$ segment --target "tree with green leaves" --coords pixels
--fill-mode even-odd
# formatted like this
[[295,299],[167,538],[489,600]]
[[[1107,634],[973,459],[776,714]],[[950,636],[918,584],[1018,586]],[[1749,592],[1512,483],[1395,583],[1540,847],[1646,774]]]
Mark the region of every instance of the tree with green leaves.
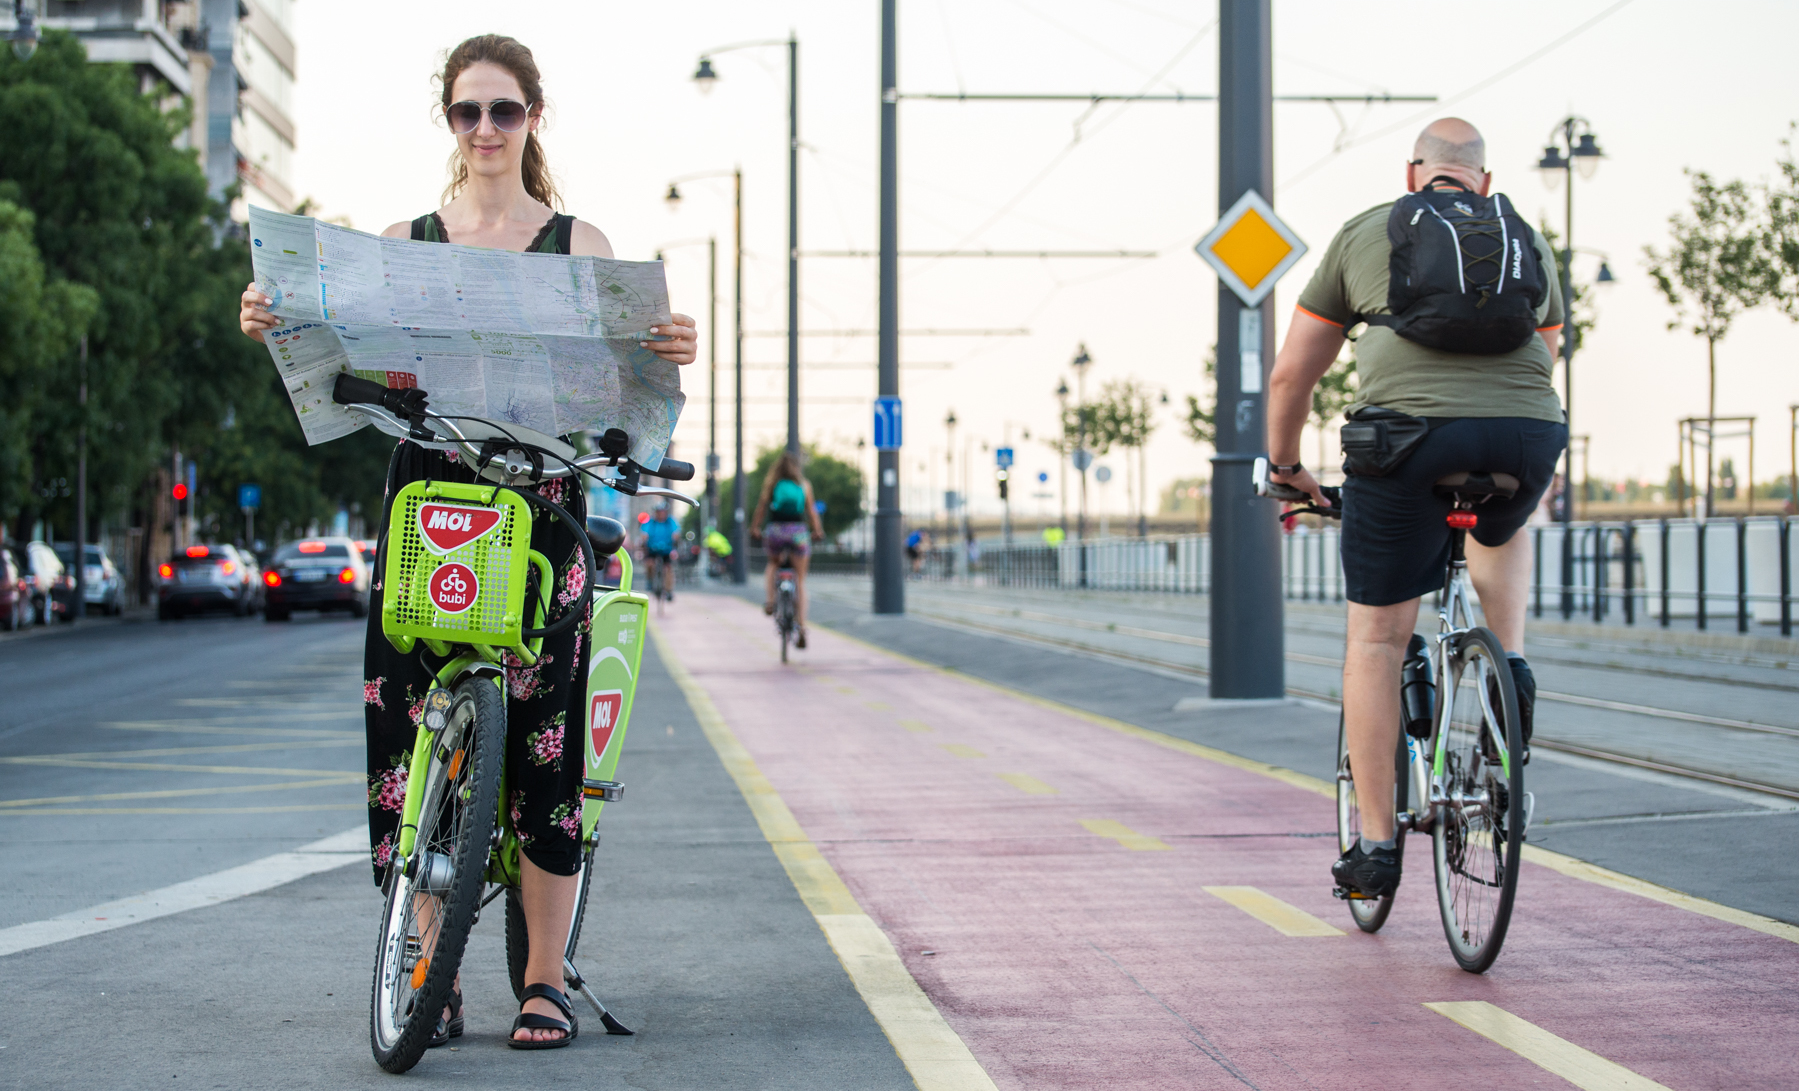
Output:
[[1092,429],[1103,441],[1103,450],[1116,446],[1125,450],[1127,462],[1134,452],[1138,465],[1135,473],[1136,503],[1139,515],[1139,531],[1143,531],[1146,512],[1146,444],[1157,426],[1155,419],[1156,406],[1167,397],[1156,393],[1137,379],[1109,380],[1103,385],[1099,399],[1092,407]]
[[[827,539],[834,539],[858,521],[864,514],[864,484],[861,472],[856,465],[807,445],[804,449],[804,472],[812,487],[815,500],[825,505],[820,517]],[[763,479],[784,448],[777,446],[759,450],[753,470],[745,478],[745,495],[751,507],[746,516],[753,514],[754,501],[760,494]],[[717,528],[734,541],[735,525],[734,512],[722,504]],[[697,508],[689,512],[684,522],[686,529],[699,531]],[[720,480],[720,496],[732,496],[734,478]]]
[[1187,412],[1184,422],[1186,432],[1194,442],[1209,446],[1216,445],[1216,344],[1208,348],[1203,364],[1202,394],[1197,396],[1192,394],[1186,395]]
[[1354,342],[1347,342],[1344,351],[1313,387],[1310,419],[1317,431],[1319,452],[1318,469],[1327,463],[1326,446],[1328,424],[1342,414],[1355,400],[1357,389],[1357,374]]
[[1766,228],[1763,239],[1766,264],[1766,289],[1780,310],[1791,319],[1799,321],[1799,162],[1795,161],[1791,134],[1782,143],[1785,155],[1776,162],[1778,177],[1763,189]]
[[1666,251],[1644,247],[1650,273],[1677,315],[1667,324],[1670,330],[1686,326],[1707,344],[1708,375],[1706,480],[1704,490],[1706,515],[1713,515],[1715,483],[1713,441],[1716,419],[1716,349],[1736,317],[1764,301],[1771,277],[1767,254],[1767,232],[1748,186],[1739,180],[1720,184],[1704,171],[1686,171],[1692,187],[1688,211],[1669,216],[1671,244]]

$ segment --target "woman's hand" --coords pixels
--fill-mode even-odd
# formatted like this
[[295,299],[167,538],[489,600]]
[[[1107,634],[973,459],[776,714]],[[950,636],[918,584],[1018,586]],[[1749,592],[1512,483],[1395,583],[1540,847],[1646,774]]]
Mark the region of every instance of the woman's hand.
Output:
[[697,330],[695,320],[687,315],[676,313],[671,315],[671,324],[652,326],[649,332],[668,339],[640,342],[642,346],[648,348],[664,359],[679,365],[691,364],[695,359],[697,352]]
[[259,290],[252,281],[241,296],[240,327],[247,336],[259,343],[264,343],[264,332],[282,324],[281,320],[271,314],[266,308],[273,302]]

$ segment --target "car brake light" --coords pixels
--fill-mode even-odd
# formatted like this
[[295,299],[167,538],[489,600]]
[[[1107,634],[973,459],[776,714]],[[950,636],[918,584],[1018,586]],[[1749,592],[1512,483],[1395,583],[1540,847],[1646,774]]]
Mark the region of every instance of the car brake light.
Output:
[[185,551],[185,555],[190,558],[204,558],[209,556],[210,552],[209,547],[202,545],[188,546]]
[[346,567],[340,571],[338,576],[339,582],[345,584],[350,584],[354,582],[355,578],[355,574],[352,568]]
[[235,562],[227,560],[220,563],[220,567],[223,574],[228,575],[235,573],[236,569]]
[[172,579],[174,575],[174,570],[172,565],[168,563],[164,563],[159,566],[158,573],[163,580]]
[[275,588],[281,586],[282,582],[282,578],[279,572],[271,570],[264,573],[263,580],[268,587]]
[[323,553],[326,548],[326,543],[315,541],[300,542],[297,547],[299,552],[309,554]]
[[1460,529],[1474,529],[1478,523],[1478,517],[1475,513],[1467,511],[1451,511],[1447,517],[1447,522],[1450,527]]

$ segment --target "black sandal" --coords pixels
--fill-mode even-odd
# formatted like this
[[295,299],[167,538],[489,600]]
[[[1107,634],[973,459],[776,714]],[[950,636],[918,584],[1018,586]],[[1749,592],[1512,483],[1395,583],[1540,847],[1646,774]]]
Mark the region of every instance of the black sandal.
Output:
[[[548,1049],[565,1047],[578,1035],[578,1026],[571,1004],[564,993],[551,985],[538,983],[525,986],[520,998],[521,1012],[515,1020],[507,1043],[513,1049]],[[551,1017],[522,1011],[522,1004],[533,998],[547,999],[563,1012],[567,1022]],[[522,1040],[515,1038],[519,1029],[546,1030],[559,1030],[563,1032],[562,1037],[549,1040]]]
[[[447,1019],[440,1015],[432,1037],[427,1044],[427,1048],[435,1048],[447,1044],[451,1039],[463,1036],[465,1028],[465,1022],[462,1010],[462,998],[459,992],[453,992],[447,1006],[451,1014]],[[410,1001],[405,1013],[410,1016],[412,1009]]]

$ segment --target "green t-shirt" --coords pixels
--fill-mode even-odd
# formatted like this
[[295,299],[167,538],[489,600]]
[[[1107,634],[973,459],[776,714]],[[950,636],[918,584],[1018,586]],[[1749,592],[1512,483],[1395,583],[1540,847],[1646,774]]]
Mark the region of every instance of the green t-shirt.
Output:
[[[1421,417],[1516,417],[1561,422],[1565,415],[1551,382],[1554,362],[1542,337],[1532,337],[1516,351],[1497,355],[1466,355],[1435,350],[1405,339],[1388,327],[1368,326],[1356,342],[1358,392],[1354,408],[1373,405]],[[1343,326],[1356,314],[1387,314],[1391,246],[1385,233],[1392,202],[1371,209],[1349,220],[1329,244],[1316,271],[1299,298],[1298,307],[1314,317]],[[1543,331],[1561,328],[1564,314],[1555,259],[1539,233],[1535,245],[1552,286],[1538,313],[1538,327]]]

